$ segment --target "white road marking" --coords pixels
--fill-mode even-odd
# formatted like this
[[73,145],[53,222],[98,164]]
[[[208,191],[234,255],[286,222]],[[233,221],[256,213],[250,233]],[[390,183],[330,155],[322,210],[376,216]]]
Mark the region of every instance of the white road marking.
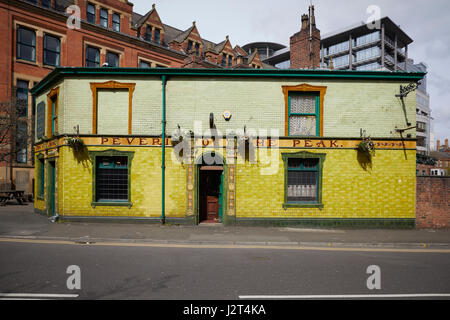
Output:
[[445,293],[441,294],[435,293],[437,294],[371,294],[349,295],[243,295],[238,297],[241,299],[280,299],[284,300],[291,299],[344,299],[367,298],[416,298],[439,297],[450,297],[450,294]]
[[11,299],[44,299],[48,298],[52,299],[59,298],[77,298],[80,296],[77,294],[56,294],[26,293],[0,293],[0,298]]

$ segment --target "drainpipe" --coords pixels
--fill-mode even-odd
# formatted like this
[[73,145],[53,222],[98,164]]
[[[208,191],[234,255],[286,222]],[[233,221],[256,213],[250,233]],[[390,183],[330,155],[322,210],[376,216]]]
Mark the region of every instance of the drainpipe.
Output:
[[162,171],[162,207],[161,224],[165,225],[165,167],[166,169],[165,162],[165,151],[166,129],[166,90],[167,76],[163,74],[162,79],[162,107],[163,111],[162,118],[162,167],[161,165]]

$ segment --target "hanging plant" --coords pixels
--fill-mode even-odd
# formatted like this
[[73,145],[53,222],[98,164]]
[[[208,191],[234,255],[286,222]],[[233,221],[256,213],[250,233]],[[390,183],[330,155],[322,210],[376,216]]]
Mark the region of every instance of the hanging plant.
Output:
[[84,150],[85,146],[84,142],[81,138],[77,137],[66,137],[66,139],[65,139],[68,146],[72,148],[74,152],[79,152],[83,150]]
[[375,155],[375,146],[373,142],[371,141],[370,137],[364,137],[362,142],[359,143],[357,147],[358,151],[359,152],[360,152],[367,156],[367,158],[371,159],[371,157]]

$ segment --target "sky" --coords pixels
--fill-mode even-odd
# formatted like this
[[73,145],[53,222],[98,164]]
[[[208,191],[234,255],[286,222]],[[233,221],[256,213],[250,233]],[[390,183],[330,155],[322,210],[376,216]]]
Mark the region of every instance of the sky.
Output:
[[[427,90],[430,96],[430,106],[432,110],[432,128],[436,139],[444,140],[450,136],[450,0],[444,0],[339,0],[314,0],[316,23],[322,35],[353,25],[362,21],[367,22],[374,12],[367,12],[368,7],[374,5],[379,7],[381,17],[388,16],[407,34],[415,41],[408,47],[408,55],[415,63],[424,62],[428,65],[428,76]],[[299,31],[301,24],[301,15],[308,12],[309,0],[224,0],[220,1],[202,0],[130,0],[134,5],[134,11],[143,15],[149,11],[154,3],[162,22],[182,30],[188,29],[194,20],[202,38],[218,43],[224,40],[229,35],[232,46],[245,44],[258,41],[275,42],[288,46],[290,36]]]

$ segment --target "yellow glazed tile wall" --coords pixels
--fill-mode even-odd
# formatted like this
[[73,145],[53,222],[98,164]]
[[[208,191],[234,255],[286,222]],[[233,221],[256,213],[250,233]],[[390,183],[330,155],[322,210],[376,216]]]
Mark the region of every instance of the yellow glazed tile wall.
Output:
[[309,150],[307,151],[326,154],[323,170],[322,198],[324,206],[322,209],[316,208],[293,208],[283,209],[284,195],[284,164],[281,157],[281,153],[299,152],[295,150],[280,150],[278,172],[273,175],[261,175],[260,170],[264,165],[239,164],[237,171],[237,178],[236,206],[237,218],[261,218],[265,217],[280,218],[288,217],[309,218],[415,218],[415,150],[377,150],[373,161],[371,170],[364,171],[358,163],[356,150]]
[[[60,174],[58,178],[59,188],[59,214],[64,216],[94,216],[153,217],[157,218],[161,216],[161,199],[162,195],[161,186],[161,148],[115,148],[120,151],[135,151],[131,168],[131,200],[133,204],[132,208],[122,207],[99,206],[92,209],[92,165],[89,160],[84,163],[78,163],[69,147],[61,147],[60,152]],[[171,148],[167,148],[166,157],[166,217],[176,218],[185,217],[186,207],[185,176],[185,168],[181,164],[170,161]],[[112,148],[90,147],[89,151],[104,151]]]

